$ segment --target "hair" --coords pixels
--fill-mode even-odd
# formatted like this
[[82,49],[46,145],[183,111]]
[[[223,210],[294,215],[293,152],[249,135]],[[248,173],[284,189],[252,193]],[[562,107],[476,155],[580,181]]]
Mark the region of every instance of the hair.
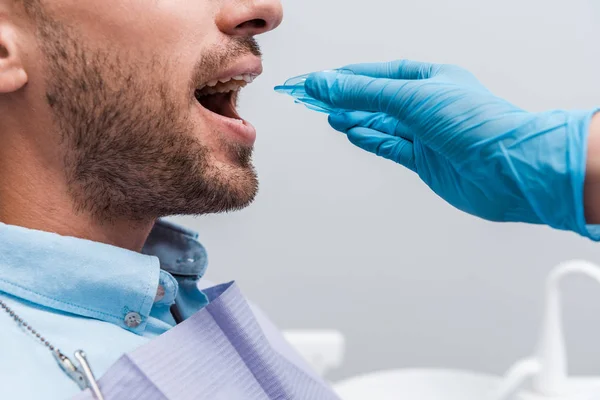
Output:
[[13,0],[13,2],[24,7],[29,8],[35,6],[39,6],[39,0]]
[[19,8],[24,11],[27,16],[33,19],[37,19],[42,13],[42,5],[40,0],[13,0],[13,3]]

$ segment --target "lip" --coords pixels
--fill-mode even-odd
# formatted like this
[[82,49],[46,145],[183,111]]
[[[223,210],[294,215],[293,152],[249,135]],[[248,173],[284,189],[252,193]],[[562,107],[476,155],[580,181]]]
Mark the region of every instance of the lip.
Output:
[[224,79],[231,78],[235,76],[243,75],[248,74],[253,75],[257,77],[262,74],[263,70],[262,60],[258,57],[254,55],[248,55],[237,59],[235,63],[219,73],[219,76],[211,77],[208,81]]
[[200,103],[196,102],[196,107],[206,121],[213,127],[217,128],[218,131],[230,137],[234,140],[240,143],[250,147],[254,145],[257,136],[255,127],[249,122],[242,119],[240,123],[233,119],[214,113],[203,107]]

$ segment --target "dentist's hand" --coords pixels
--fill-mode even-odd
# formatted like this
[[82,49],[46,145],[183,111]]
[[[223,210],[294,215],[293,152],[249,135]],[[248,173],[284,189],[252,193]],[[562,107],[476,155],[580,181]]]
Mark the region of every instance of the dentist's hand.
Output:
[[569,112],[560,110],[542,113],[527,112],[492,94],[469,72],[456,66],[428,64],[403,60],[390,63],[352,65],[344,68],[355,74],[327,72],[313,74],[306,82],[306,93],[337,108],[355,111],[330,116],[330,123],[334,128],[347,134],[351,142],[368,151],[397,162],[416,172],[431,189],[458,209],[492,221],[521,222],[550,225],[555,228],[574,231],[600,241],[600,227],[586,225],[584,206],[584,183],[586,171],[587,141],[592,111]]

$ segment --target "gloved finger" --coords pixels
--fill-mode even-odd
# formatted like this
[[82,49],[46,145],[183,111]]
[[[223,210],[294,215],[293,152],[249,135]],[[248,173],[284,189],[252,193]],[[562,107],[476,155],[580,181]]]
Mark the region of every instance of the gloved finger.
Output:
[[381,78],[374,78],[361,75],[351,75],[333,71],[312,73],[305,83],[305,90],[308,95],[335,108],[346,110],[381,112],[390,114],[389,109],[392,105],[395,110],[403,108],[402,99],[406,97],[406,101],[410,101],[410,96],[401,96],[405,92],[411,92],[412,85],[418,84],[418,81],[404,80],[396,80]]
[[348,130],[352,128],[361,126],[365,127],[365,123],[377,113],[362,111],[354,111],[352,112],[345,112],[337,114],[330,114],[328,120],[329,123],[334,129],[346,134]]
[[350,142],[362,149],[398,163],[416,172],[416,168],[414,154],[414,148],[411,142],[401,138],[393,136],[368,128],[357,127],[349,130],[347,135]]
[[354,64],[343,67],[342,69],[351,71],[357,75],[362,75],[376,78],[397,79],[413,80],[420,79],[427,79],[431,77],[437,69],[437,64],[407,60],[397,60],[389,62]]
[[411,142],[414,140],[414,136],[408,128],[399,120],[385,113],[376,113],[361,111],[355,111],[338,114],[331,114],[329,117],[329,122],[332,127],[337,130],[344,133],[353,128],[360,127],[369,128],[390,135],[402,138]]

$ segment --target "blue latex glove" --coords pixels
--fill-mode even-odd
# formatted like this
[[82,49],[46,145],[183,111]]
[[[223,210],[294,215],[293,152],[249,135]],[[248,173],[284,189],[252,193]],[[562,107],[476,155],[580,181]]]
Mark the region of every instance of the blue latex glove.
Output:
[[431,64],[402,60],[389,63],[351,65],[343,68],[353,71],[355,75],[332,72],[317,73],[310,76],[305,85],[309,95],[333,107],[358,111],[330,115],[329,120],[332,127],[347,134],[351,142],[363,149],[399,163],[416,172],[433,191],[458,209],[490,221],[521,222],[550,225],[555,228],[574,231],[600,241],[600,226],[586,226],[583,201],[589,123],[595,111],[553,111],[541,113],[527,112],[492,94],[469,72],[456,66]]

